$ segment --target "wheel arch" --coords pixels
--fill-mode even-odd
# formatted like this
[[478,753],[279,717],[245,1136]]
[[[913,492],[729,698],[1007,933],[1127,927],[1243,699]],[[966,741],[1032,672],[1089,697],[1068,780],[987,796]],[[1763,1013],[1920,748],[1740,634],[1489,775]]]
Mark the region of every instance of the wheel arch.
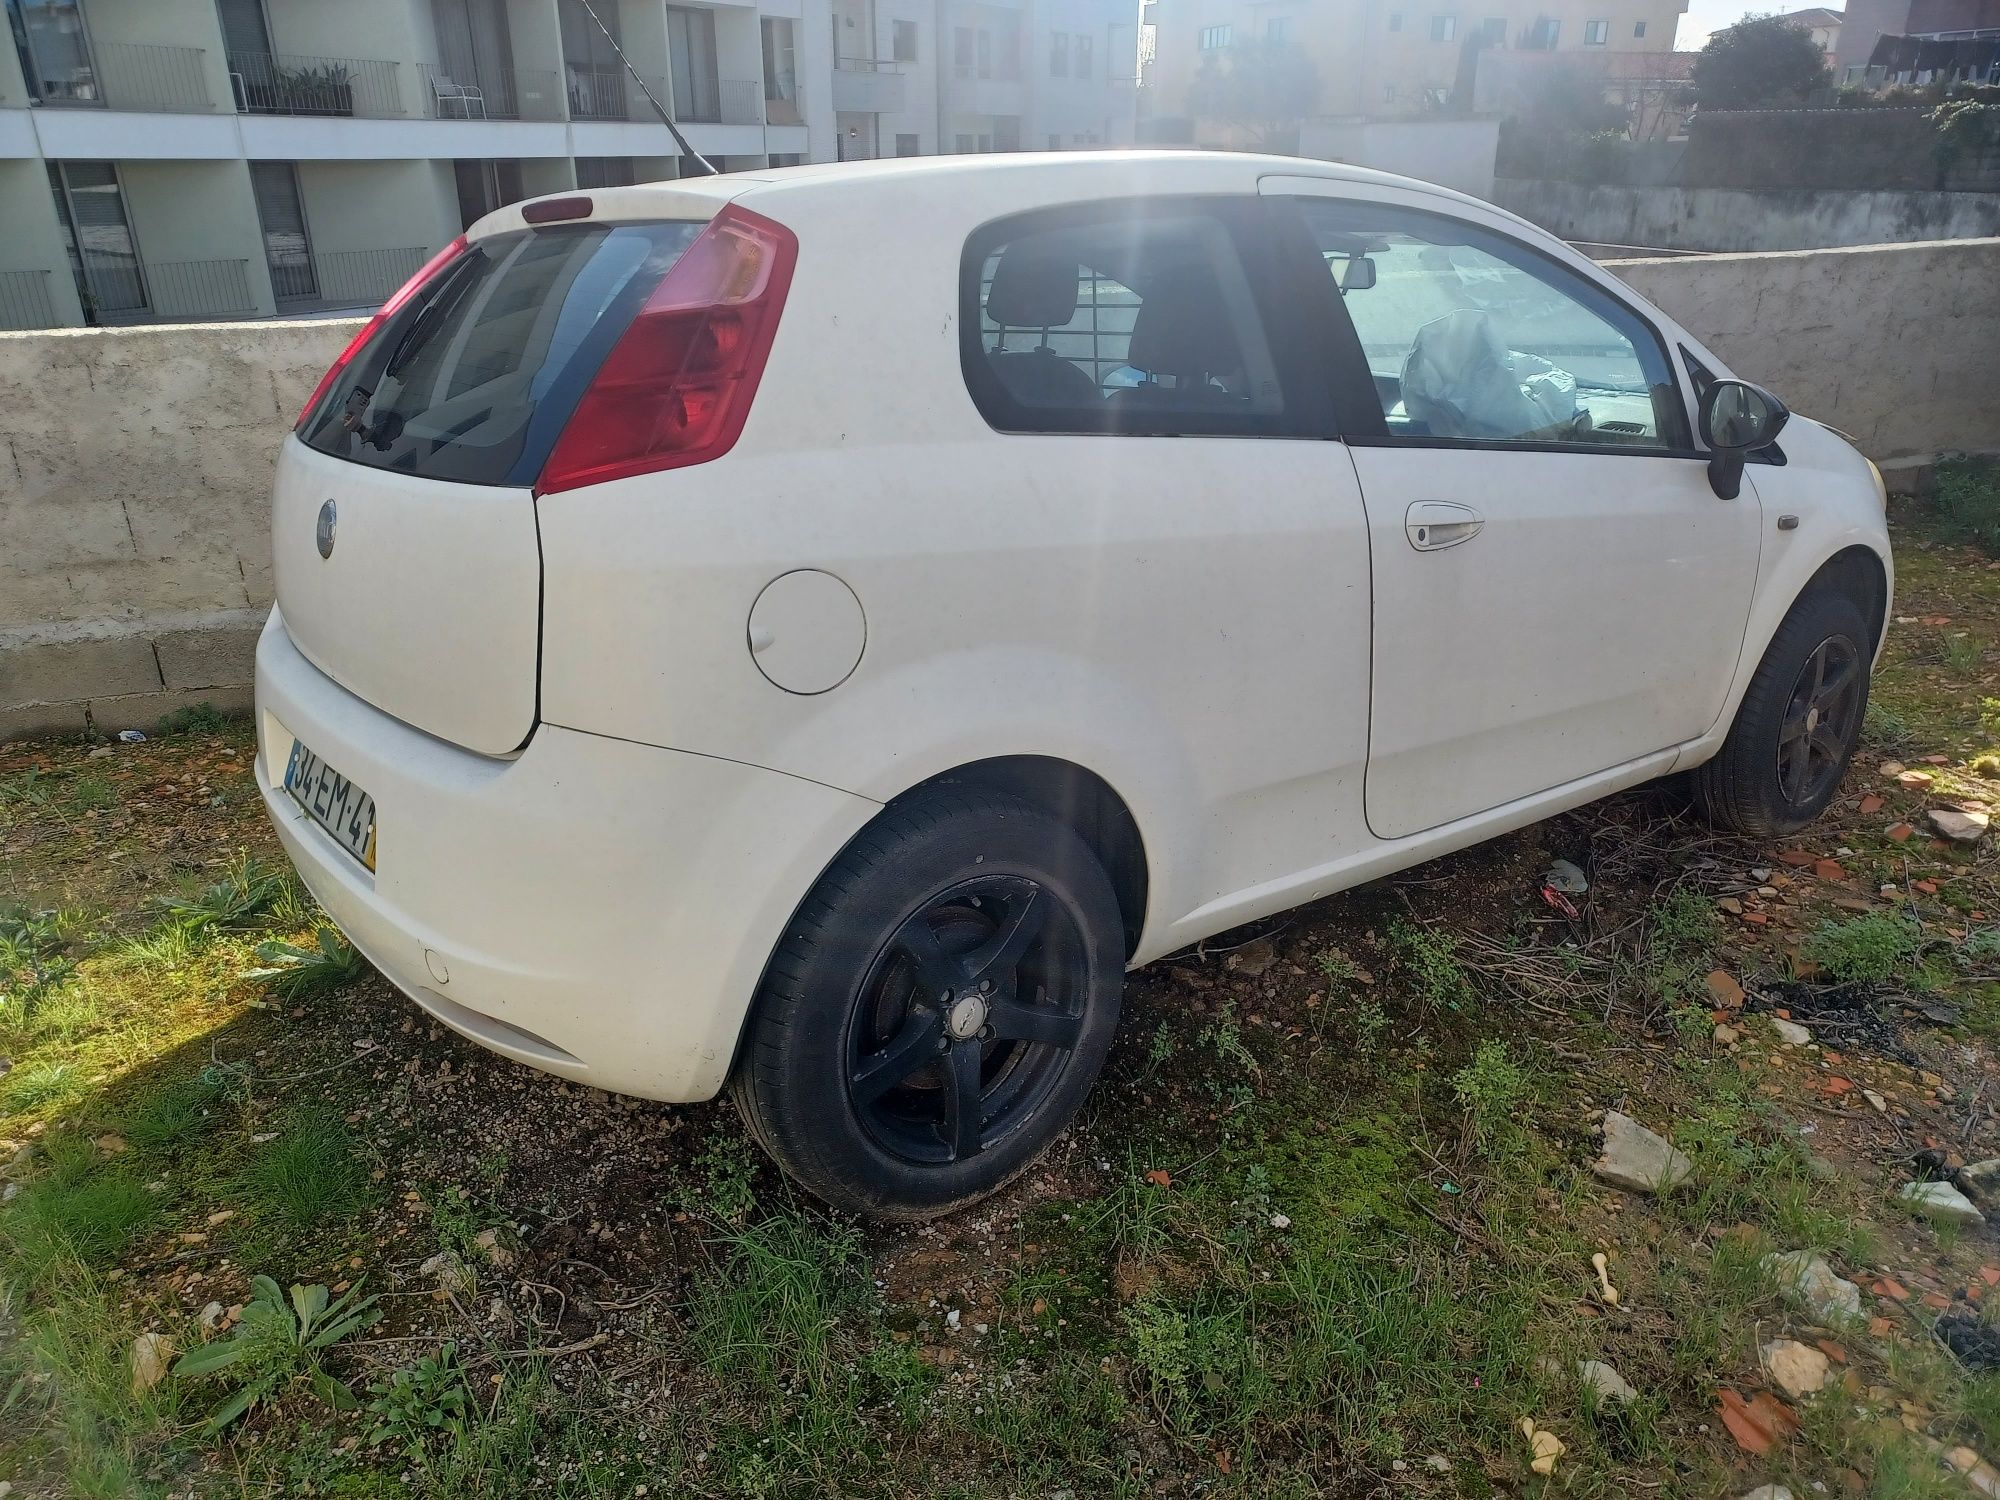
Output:
[[1073,762],[1052,756],[1017,754],[966,763],[928,777],[897,794],[884,806],[893,807],[939,785],[980,786],[1014,795],[1069,825],[1093,852],[1110,879],[1118,901],[1128,959],[1136,950],[1145,925],[1150,887],[1150,868],[1143,836],[1126,800],[1100,775]]
[[1838,592],[1854,598],[1860,604],[1869,623],[1873,638],[1871,653],[1879,652],[1885,634],[1889,599],[1889,574],[1883,559],[1872,547],[1856,543],[1842,549],[1822,563],[1799,592],[1798,599],[1817,592]]

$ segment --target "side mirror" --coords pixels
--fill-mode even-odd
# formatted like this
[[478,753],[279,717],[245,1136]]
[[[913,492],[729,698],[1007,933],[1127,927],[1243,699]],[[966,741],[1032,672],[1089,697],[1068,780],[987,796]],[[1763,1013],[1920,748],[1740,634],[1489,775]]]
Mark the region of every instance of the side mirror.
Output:
[[1377,271],[1373,260],[1364,254],[1350,257],[1341,280],[1342,291],[1372,289],[1376,284]]
[[1777,438],[1789,417],[1788,409],[1772,393],[1745,382],[1726,379],[1712,382],[1701,397],[1698,412],[1701,439],[1711,450],[1708,468],[1711,485],[1718,498],[1733,499],[1739,495],[1745,454],[1769,447]]

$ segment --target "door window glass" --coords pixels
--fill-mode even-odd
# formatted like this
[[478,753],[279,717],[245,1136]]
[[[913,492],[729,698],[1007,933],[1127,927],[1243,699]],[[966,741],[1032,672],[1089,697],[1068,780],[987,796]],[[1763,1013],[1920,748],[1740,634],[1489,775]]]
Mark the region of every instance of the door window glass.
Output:
[[967,376],[986,419],[1005,430],[1242,433],[1269,431],[1286,416],[1280,381],[1251,286],[1230,229],[1214,214],[1193,207],[1091,219],[1034,217],[988,227],[967,248],[967,317]]
[[1360,343],[1390,435],[1412,440],[1455,439],[1686,448],[1685,419],[1667,357],[1656,335],[1637,315],[1600,287],[1507,238],[1442,216],[1366,204],[1300,198],[1299,206]]

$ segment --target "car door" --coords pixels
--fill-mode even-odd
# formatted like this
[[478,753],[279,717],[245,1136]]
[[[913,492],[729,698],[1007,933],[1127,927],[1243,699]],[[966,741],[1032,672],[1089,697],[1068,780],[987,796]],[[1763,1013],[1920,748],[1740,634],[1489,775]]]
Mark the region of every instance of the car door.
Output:
[[1433,195],[1326,180],[1272,178],[1263,187],[1295,212],[1326,275],[1313,296],[1369,523],[1374,603],[1370,732],[1364,799],[1370,831],[1385,839],[1415,834],[1624,764],[1702,735],[1720,715],[1738,658],[1754,585],[1761,529],[1753,484],[1732,502],[1716,498],[1689,433],[1688,407],[1671,353],[1649,319],[1586,273]]

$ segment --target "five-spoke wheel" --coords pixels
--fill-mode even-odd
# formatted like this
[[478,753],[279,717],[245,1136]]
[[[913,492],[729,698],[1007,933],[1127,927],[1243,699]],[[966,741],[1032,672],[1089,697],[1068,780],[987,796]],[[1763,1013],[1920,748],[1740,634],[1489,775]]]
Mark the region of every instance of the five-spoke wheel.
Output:
[[1124,925],[1111,883],[1085,843],[1062,821],[1009,795],[977,789],[940,788],[886,811],[821,879],[772,961],[733,1080],[734,1095],[753,1130],[782,1166],[828,1201],[876,1216],[920,1219],[991,1191],[1032,1161],[1071,1119],[1098,1072],[1115,1028],[1123,979]]

